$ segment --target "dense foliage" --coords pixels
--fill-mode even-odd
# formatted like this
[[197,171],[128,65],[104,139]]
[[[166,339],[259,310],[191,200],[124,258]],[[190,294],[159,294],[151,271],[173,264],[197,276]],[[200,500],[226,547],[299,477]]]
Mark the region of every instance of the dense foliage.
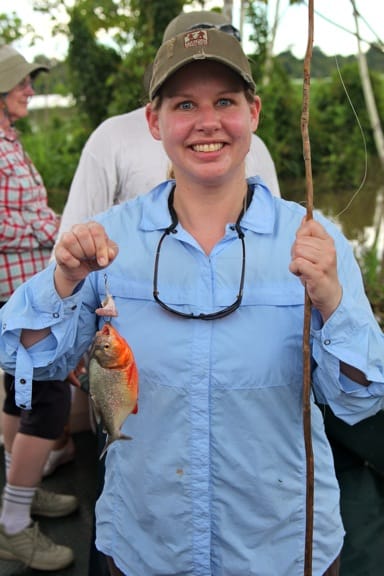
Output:
[[[72,93],[77,105],[68,113],[46,112],[42,137],[39,120],[34,113],[30,115],[31,132],[25,135],[25,145],[31,147],[31,154],[42,173],[49,191],[59,188],[68,189],[84,142],[89,133],[105,118],[137,108],[146,100],[145,79],[166,25],[188,3],[181,0],[75,0],[38,0],[39,9],[53,14],[64,5],[67,11],[68,23],[61,33],[65,33],[69,40],[68,56],[65,62],[51,62],[51,73],[40,75],[36,84],[37,90],[43,93]],[[372,132],[367,115],[357,64],[356,57],[327,57],[315,46],[311,64],[311,95],[310,126],[312,169],[315,176],[320,175],[327,184],[340,187],[356,186],[361,176],[361,167],[364,163],[366,151],[368,155],[376,155]],[[301,115],[303,62],[286,52],[273,59],[267,83],[265,66],[269,33],[264,2],[248,1],[247,21],[254,26],[250,36],[255,50],[249,56],[263,105],[258,132],[270,148],[281,181],[304,177],[300,122]],[[384,121],[384,75],[375,70],[383,69],[383,55],[373,47],[366,53],[380,117]],[[10,20],[8,37],[15,33],[17,21]],[[51,169],[53,157],[55,162],[55,170]],[[45,55],[37,59],[46,62]]]
[[110,81],[111,76],[117,71],[121,58],[115,50],[96,41],[91,27],[81,8],[75,6],[71,11],[71,18],[69,26],[70,40],[67,64],[70,72],[70,79],[71,91],[75,98],[80,111],[87,116],[91,127],[96,127],[101,121],[105,119],[109,104],[113,96],[113,87]]
[[[38,56],[37,61],[51,64],[51,74],[41,74],[36,84],[39,93],[73,94],[77,105],[69,110],[34,112],[21,124],[23,141],[43,177],[49,192],[50,203],[57,211],[61,212],[83,146],[90,132],[108,116],[125,112],[141,106],[146,98],[145,79],[167,23],[188,3],[180,0],[38,0],[41,10],[53,15],[58,8],[66,7],[68,24],[60,29],[69,39],[68,57],[65,62],[48,61],[45,55]],[[314,46],[311,67],[311,89],[310,132],[313,176],[331,189],[358,187],[366,158],[377,156],[363,95],[356,57],[327,57]],[[273,58],[272,67],[266,71],[268,31],[264,2],[248,1],[247,21],[253,25],[252,37],[254,50],[249,56],[263,104],[258,133],[266,142],[274,159],[283,193],[286,182],[303,181],[304,168],[300,122],[301,117],[303,62],[287,51]],[[384,54],[373,46],[366,54],[377,106],[382,126],[384,122]],[[361,255],[370,292],[379,309],[383,311],[383,263],[375,263],[375,253],[369,252]],[[4,41],[10,42],[31,31],[18,18],[0,15],[0,29]],[[268,71],[268,82],[264,81]]]
[[[349,102],[338,73],[327,79],[313,80],[311,90],[310,133],[311,141],[312,170],[315,176],[321,176],[324,184],[346,188],[356,186],[360,180],[366,152],[370,156],[376,156],[372,133],[367,116],[356,63],[340,70],[353,106]],[[29,123],[32,128],[25,142],[42,173],[49,189],[57,187],[57,175],[53,176],[50,163],[54,154],[57,172],[61,174],[61,185],[68,190],[73,173],[68,168],[76,165],[84,142],[93,127],[93,120],[98,109],[100,120],[110,115],[104,111],[108,108],[113,114],[119,114],[142,105],[145,95],[142,80],[131,80],[136,71],[133,60],[131,67],[121,66],[118,72],[120,86],[128,89],[120,88],[117,98],[102,106],[102,97],[97,98],[96,82],[92,95],[100,106],[93,108],[92,114],[86,114],[86,98],[69,112],[47,111],[43,116],[35,112],[30,112]],[[270,149],[281,181],[304,176],[300,125],[302,92],[302,84],[290,78],[280,66],[276,64],[269,84],[258,89],[263,103],[258,132]],[[371,73],[380,118],[384,121],[384,77],[377,74]],[[41,147],[46,147],[46,154],[38,153]],[[40,117],[44,117],[44,127],[40,122]]]

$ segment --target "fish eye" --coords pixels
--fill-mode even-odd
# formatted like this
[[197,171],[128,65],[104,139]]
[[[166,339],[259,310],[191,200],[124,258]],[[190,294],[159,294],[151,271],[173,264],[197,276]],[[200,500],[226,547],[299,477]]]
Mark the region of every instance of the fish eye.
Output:
[[108,343],[104,345],[104,349],[109,349],[109,344]]

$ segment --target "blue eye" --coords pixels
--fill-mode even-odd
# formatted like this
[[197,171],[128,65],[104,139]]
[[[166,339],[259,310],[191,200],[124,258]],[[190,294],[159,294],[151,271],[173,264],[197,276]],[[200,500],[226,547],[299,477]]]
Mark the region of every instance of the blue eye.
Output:
[[228,98],[221,98],[220,100],[219,98],[217,105],[220,107],[226,107],[231,105],[231,100]]
[[185,101],[180,103],[179,102],[178,107],[182,110],[190,110],[194,107],[193,106],[192,102],[188,101]]

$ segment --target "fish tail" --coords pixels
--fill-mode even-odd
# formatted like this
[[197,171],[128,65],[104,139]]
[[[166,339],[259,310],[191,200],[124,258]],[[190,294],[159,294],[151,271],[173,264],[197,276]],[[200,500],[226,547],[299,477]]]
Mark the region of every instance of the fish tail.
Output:
[[124,434],[119,434],[121,435],[117,438],[111,438],[110,440],[108,436],[107,439],[103,449],[100,455],[99,460],[101,461],[105,455],[110,445],[116,440],[132,440],[132,437]]

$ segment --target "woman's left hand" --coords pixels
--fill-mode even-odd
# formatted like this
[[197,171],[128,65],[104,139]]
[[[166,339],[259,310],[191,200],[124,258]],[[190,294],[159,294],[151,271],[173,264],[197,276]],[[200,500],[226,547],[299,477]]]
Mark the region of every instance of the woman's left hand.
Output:
[[328,234],[320,223],[314,220],[308,220],[304,219],[296,234],[296,239],[291,250],[292,259],[289,268],[292,273],[299,277],[306,289],[312,303],[320,312],[324,321],[328,319],[338,306],[342,296],[342,288],[339,281],[337,271],[337,256],[333,238]]

